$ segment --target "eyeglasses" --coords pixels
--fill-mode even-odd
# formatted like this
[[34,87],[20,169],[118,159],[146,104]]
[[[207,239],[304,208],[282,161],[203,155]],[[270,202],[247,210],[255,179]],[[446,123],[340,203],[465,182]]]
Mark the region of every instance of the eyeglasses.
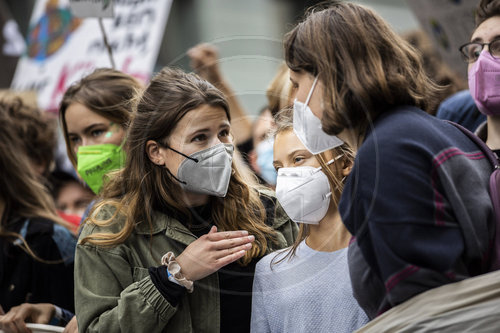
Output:
[[495,58],[500,59],[500,39],[496,39],[489,43],[472,42],[462,45],[459,49],[463,57],[466,62],[471,63],[475,62],[478,58],[485,45],[488,45],[489,53]]

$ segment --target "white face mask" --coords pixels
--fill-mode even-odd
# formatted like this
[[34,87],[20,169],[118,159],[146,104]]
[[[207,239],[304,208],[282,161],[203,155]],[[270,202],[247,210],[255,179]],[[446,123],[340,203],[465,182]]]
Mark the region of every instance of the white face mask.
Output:
[[[328,210],[330,204],[331,192],[330,184],[326,175],[322,172],[321,167],[316,168],[308,166],[285,168],[279,168],[278,173],[276,192],[277,199],[287,214],[293,221],[298,223],[317,224],[324,218]],[[340,155],[326,164],[330,165],[343,155]]]
[[197,152],[188,156],[169,147],[167,148],[187,158],[180,164],[177,173],[177,177],[173,176],[180,183],[181,187],[192,192],[211,195],[224,198],[227,192],[232,172],[232,158],[235,147],[231,144],[220,143],[212,147]]
[[299,102],[296,98],[294,101],[293,110],[294,108],[293,121],[294,132],[307,149],[313,154],[318,154],[325,151],[342,145],[344,142],[335,136],[331,136],[327,134],[322,130],[321,121],[312,112],[308,104],[317,82],[318,77],[316,77],[310,90],[305,103]]

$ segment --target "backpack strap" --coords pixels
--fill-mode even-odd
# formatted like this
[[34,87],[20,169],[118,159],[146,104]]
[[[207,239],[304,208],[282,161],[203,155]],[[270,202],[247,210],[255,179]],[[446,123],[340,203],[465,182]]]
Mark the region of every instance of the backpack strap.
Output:
[[492,256],[488,258],[490,262],[488,267],[490,271],[496,270],[500,269],[500,163],[497,155],[477,136],[467,129],[460,125],[451,121],[445,120],[459,129],[480,147],[481,151],[485,154],[493,167],[493,171],[489,180],[489,192],[493,208],[495,223],[495,236],[491,245]]
[[447,120],[445,121],[453,125],[459,129],[465,134],[475,143],[479,146],[482,151],[486,156],[490,162],[494,167],[494,169],[500,169],[500,164],[498,156],[487,146],[483,140],[482,140],[476,135],[461,125],[451,121]]

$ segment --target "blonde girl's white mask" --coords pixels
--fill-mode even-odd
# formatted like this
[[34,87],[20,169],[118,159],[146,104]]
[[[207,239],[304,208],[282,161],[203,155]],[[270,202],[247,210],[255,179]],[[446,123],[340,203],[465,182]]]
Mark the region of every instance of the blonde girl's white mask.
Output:
[[318,77],[316,76],[306,99],[305,103],[299,102],[296,98],[294,101],[293,108],[294,112],[293,117],[293,124],[294,132],[307,149],[313,154],[318,154],[325,151],[342,145],[344,142],[337,137],[326,134],[322,129],[321,121],[312,112],[308,104],[318,80]]
[[[308,166],[300,166],[302,167],[280,168],[278,171],[276,190],[276,195],[279,202],[289,217],[296,223],[317,224],[324,218],[329,208],[331,196],[331,188],[327,177],[321,169],[321,167],[316,168]],[[344,155],[340,155],[326,163],[328,166]]]

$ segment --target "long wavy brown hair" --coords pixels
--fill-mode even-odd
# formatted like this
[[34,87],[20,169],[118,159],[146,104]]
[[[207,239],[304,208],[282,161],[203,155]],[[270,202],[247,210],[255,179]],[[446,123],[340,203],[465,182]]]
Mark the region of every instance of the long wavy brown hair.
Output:
[[303,71],[318,77],[323,84],[323,98],[324,110],[322,120],[323,130],[330,135],[338,134],[347,128],[355,128],[362,134],[366,129],[370,122],[375,120],[380,114],[400,105],[413,105],[427,111],[433,109],[436,102],[436,97],[441,88],[426,75],[419,53],[402,38],[396,34],[382,18],[373,11],[363,6],[343,1],[330,1],[312,8],[307,13],[305,19],[285,36],[284,44],[286,63],[292,71]]
[[5,96],[0,96],[0,99],[7,105],[11,105],[8,109],[11,117],[15,123],[18,135],[22,140],[26,151],[30,159],[43,169],[42,175],[47,177],[50,170],[51,164],[54,163],[55,148],[57,144],[57,121],[47,113],[42,112],[39,108],[32,104],[26,94],[12,92]]
[[[337,207],[343,190],[344,184],[343,169],[352,166],[354,162],[355,155],[353,151],[346,143],[340,146],[329,150],[333,158],[343,155],[334,164],[327,165],[329,158],[325,152],[314,155],[328,179],[332,191],[331,202]],[[278,252],[275,257],[271,260],[271,266],[279,263],[287,259],[293,258],[300,243],[307,238],[310,232],[308,224],[303,223],[299,223],[299,230],[298,235],[292,246]],[[293,131],[293,108],[286,108],[279,111],[274,118],[276,127],[273,133],[274,137],[282,133]]]
[[[146,148],[147,141],[168,142],[170,135],[184,115],[199,106],[206,105],[222,108],[230,120],[228,104],[222,93],[212,85],[194,74],[188,74],[176,69],[165,68],[154,77],[138,101],[134,118],[129,128],[126,146],[127,156],[125,168],[111,175],[109,180],[104,186],[102,193],[103,200],[96,206],[87,221],[97,225],[107,225],[112,223],[117,214],[123,214],[127,220],[119,233],[95,233],[81,240],[82,243],[90,243],[102,246],[113,246],[127,240],[137,223],[146,223],[152,228],[151,214],[155,207],[166,207],[189,218],[192,216],[190,210],[179,202],[175,195],[184,192],[179,184],[164,168],[151,162],[147,155]],[[239,262],[245,266],[253,259],[264,255],[270,247],[270,243],[275,239],[275,231],[265,224],[266,212],[260,199],[258,189],[244,181],[244,175],[240,171],[238,163],[233,160],[231,178],[227,194],[225,198],[211,197],[212,219],[220,231],[243,229],[256,237],[252,247]],[[99,220],[94,217],[107,204],[117,208],[115,215],[107,220]]]
[[24,139],[19,135],[17,119],[11,115],[16,113],[17,108],[22,107],[22,103],[18,100],[16,103],[0,101],[0,205],[3,210],[0,217],[0,237],[4,238],[11,242],[21,241],[20,247],[32,257],[37,260],[46,263],[50,263],[37,256],[26,241],[20,234],[9,229],[8,224],[17,218],[43,218],[52,221],[72,230],[72,226],[57,215],[54,201],[33,168],[34,161],[28,153]]
[[76,157],[68,137],[67,126],[65,118],[65,113],[68,107],[74,103],[80,103],[92,111],[120,126],[126,130],[130,122],[132,111],[132,101],[142,88],[141,84],[133,77],[117,70],[106,68],[98,68],[91,73],[69,87],[66,91],[61,102],[59,110],[59,119],[66,145],[68,156],[76,170],[77,163]]

